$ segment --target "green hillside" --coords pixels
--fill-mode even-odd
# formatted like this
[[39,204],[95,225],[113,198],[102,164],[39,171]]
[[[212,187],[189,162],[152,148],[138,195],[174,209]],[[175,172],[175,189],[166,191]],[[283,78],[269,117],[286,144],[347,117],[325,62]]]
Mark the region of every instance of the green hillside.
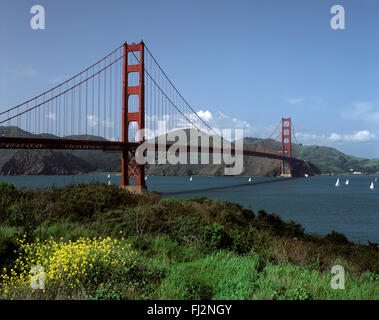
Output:
[[[121,168],[121,158],[119,152],[108,152],[88,150],[2,150],[0,154],[0,174],[4,175],[15,174],[72,174],[94,172],[119,172]],[[292,156],[310,161],[314,173],[347,173],[352,169],[366,173],[374,173],[379,171],[379,159],[364,159],[345,154],[333,148],[313,145],[292,144]],[[160,175],[223,175],[225,164],[217,165],[188,165],[151,165],[146,167],[147,174]],[[256,157],[245,157],[242,175],[250,176],[275,176],[280,174],[281,162],[277,160],[267,159]],[[281,143],[272,139],[244,138],[244,145],[250,149],[264,152],[281,151]],[[29,137],[42,137],[57,138],[53,135],[42,134],[38,135],[31,134],[16,127],[0,127],[0,136]],[[86,135],[87,136],[71,136],[65,137],[72,139],[105,140],[100,137]]]
[[[329,173],[333,172],[338,173],[345,173],[350,172],[350,169],[366,173],[374,173],[379,171],[379,159],[370,159],[360,158],[350,155],[345,154],[334,148],[322,146],[296,144],[292,143],[292,156],[309,161],[320,169],[321,173]],[[272,150],[279,151],[281,150],[281,143],[277,141],[270,139],[246,138],[244,140],[245,144],[251,144],[262,145]]]

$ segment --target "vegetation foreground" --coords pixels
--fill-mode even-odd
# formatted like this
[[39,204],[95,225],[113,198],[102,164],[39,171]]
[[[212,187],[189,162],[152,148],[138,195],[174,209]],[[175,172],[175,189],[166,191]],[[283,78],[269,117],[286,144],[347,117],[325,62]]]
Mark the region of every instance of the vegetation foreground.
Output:
[[[376,244],[365,245],[348,242],[344,235],[334,232],[323,237],[305,234],[301,226],[293,222],[284,222],[277,216],[260,210],[257,215],[237,204],[216,201],[206,198],[199,198],[187,200],[162,199],[156,194],[147,192],[141,195],[134,195],[115,186],[93,184],[38,190],[17,189],[12,184],[0,183],[0,298],[5,299],[278,299],[379,299],[379,249]],[[331,267],[338,264],[345,268],[345,290],[335,290],[331,288]],[[43,266],[45,273],[45,290],[32,290],[30,283],[33,276],[31,270],[34,265]]]

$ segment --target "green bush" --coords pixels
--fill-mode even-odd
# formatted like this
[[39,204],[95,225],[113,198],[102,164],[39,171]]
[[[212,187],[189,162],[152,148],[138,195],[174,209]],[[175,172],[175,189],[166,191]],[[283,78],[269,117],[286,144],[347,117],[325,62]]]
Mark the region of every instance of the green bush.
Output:
[[103,212],[125,206],[136,206],[138,202],[136,195],[127,192],[115,186],[107,186],[100,184],[87,184],[89,185],[70,186],[60,190],[54,190],[57,196],[54,202],[54,210],[62,216],[68,216],[76,220],[84,219],[93,217],[95,213]]
[[190,277],[186,279],[185,278],[184,286],[184,290],[183,294],[185,299],[192,300],[209,300],[213,297],[213,292],[212,287],[204,283],[200,280],[195,278],[196,277]]
[[323,240],[326,242],[329,242],[338,245],[344,245],[349,244],[349,242],[345,235],[344,235],[333,230],[333,231],[325,236],[324,236]]
[[284,222],[278,215],[274,214],[268,214],[263,210],[258,211],[258,216],[257,223],[258,221],[257,227],[261,229],[267,229],[276,235],[282,237],[299,238],[303,238],[305,237],[304,233],[304,229],[301,225],[296,223],[292,221],[288,222]]
[[0,222],[6,222],[6,221],[8,217],[8,211],[9,207],[17,201],[19,194],[18,189],[12,184],[4,182],[0,182]]
[[289,289],[284,291],[280,293],[276,292],[275,293],[273,297],[274,300],[312,300],[311,296],[304,288],[300,287],[296,287],[296,288]]
[[216,250],[223,249],[227,249],[231,247],[233,243],[233,240],[225,230],[223,226],[216,223],[211,224],[213,225],[207,225],[204,230],[205,243],[207,246],[211,251]]
[[28,202],[29,201],[19,201],[11,205],[7,208],[6,221],[7,225],[11,226],[15,226],[22,227],[23,233],[27,235],[28,239],[32,239],[33,234],[38,224],[36,220],[36,215],[32,213],[39,212],[35,207],[36,202],[32,201]]
[[379,274],[374,272],[369,271],[365,271],[362,275],[361,278],[362,280],[367,281],[371,281],[375,282],[379,281]]
[[18,248],[17,239],[20,234],[17,228],[15,227],[4,226],[0,226],[0,268],[8,267],[12,265],[17,256],[16,252]]

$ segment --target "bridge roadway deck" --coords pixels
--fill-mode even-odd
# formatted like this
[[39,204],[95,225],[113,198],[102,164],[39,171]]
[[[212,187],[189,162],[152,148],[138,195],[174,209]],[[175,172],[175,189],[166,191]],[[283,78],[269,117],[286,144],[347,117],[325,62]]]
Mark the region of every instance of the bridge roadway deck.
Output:
[[[37,138],[15,137],[0,137],[0,149],[61,149],[84,150],[118,151],[132,149],[136,149],[139,144],[134,142],[127,142],[129,143],[101,140],[85,140],[63,139]],[[304,160],[282,156],[281,154],[254,151],[244,148],[243,151],[243,155],[246,156],[260,157],[287,161],[291,163],[303,163]],[[234,154],[241,153],[241,150],[232,148],[214,148],[210,145],[209,149],[209,153],[222,153],[226,152]],[[162,145],[157,143],[154,144],[145,142],[146,148],[162,151],[167,151],[173,144]],[[196,148],[192,146],[184,146],[187,148],[187,152],[201,152],[201,147]]]

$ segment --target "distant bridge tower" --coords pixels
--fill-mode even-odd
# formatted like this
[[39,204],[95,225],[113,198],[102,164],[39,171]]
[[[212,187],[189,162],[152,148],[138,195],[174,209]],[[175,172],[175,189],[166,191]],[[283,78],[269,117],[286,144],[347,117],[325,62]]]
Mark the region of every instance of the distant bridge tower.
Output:
[[[139,130],[145,129],[145,103],[144,98],[145,94],[144,71],[144,44],[142,41],[137,44],[130,44],[124,43],[123,72],[123,91],[122,114],[122,142],[126,143],[131,142],[135,142],[141,144],[143,141],[143,137],[139,135],[136,141],[134,141],[134,137],[129,137],[129,129],[130,125],[137,126]],[[146,188],[144,166],[138,164],[135,157],[136,153],[136,147],[131,147],[129,144],[128,149],[122,151],[122,166],[121,187],[133,192],[140,192]],[[138,85],[130,85],[128,82],[128,75],[131,73],[135,73],[138,75],[139,83]],[[130,98],[134,94],[138,100],[138,111],[132,110],[131,111]],[[137,64],[128,64],[133,59],[128,59],[130,53],[135,55],[140,62]],[[130,184],[133,180],[134,184]]]
[[[291,157],[291,118],[282,118],[282,156]],[[281,175],[285,177],[291,177],[291,170],[290,166],[288,162],[284,160],[282,160],[282,168]]]

